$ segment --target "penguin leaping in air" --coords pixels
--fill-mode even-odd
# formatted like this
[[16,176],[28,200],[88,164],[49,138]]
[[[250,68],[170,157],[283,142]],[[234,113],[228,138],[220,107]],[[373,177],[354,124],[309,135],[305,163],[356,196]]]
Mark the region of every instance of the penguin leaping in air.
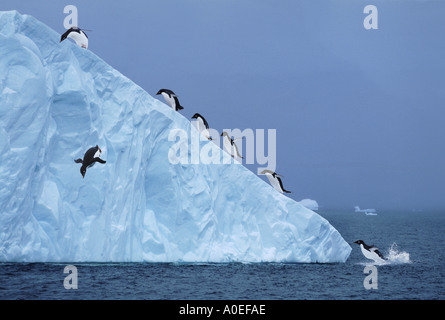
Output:
[[198,131],[205,137],[209,140],[212,140],[212,138],[209,133],[209,127],[208,123],[205,118],[198,113],[195,113],[192,118],[192,119],[196,119],[196,126]]
[[158,95],[162,95],[167,103],[173,110],[178,111],[184,109],[183,106],[180,105],[178,98],[174,92],[168,89],[161,89],[155,94]]
[[76,44],[86,49],[88,48],[88,37],[85,32],[81,29],[77,27],[72,27],[66,31],[61,37],[60,42],[64,41],[66,38],[70,38],[74,40]]
[[283,193],[291,193],[291,191],[285,190],[281,179],[282,176],[270,170],[263,170],[260,174],[262,175],[266,175],[268,179],[271,184],[278,192]]
[[244,159],[240,154],[238,150],[237,146],[234,141],[239,139],[235,139],[231,138],[227,132],[223,131],[221,135],[223,138],[223,145],[227,152],[234,158],[235,158],[235,156],[239,158]]
[[80,169],[80,172],[83,178],[84,178],[86,171],[87,168],[91,167],[96,163],[94,162],[99,162],[105,165],[106,161],[99,158],[102,151],[97,144],[96,146],[91,148],[87,150],[82,161],[82,159],[79,159],[73,161],[77,163],[82,163],[82,165]]
[[373,260],[378,263],[382,263],[386,260],[382,254],[380,252],[377,247],[370,245],[372,246],[365,244],[363,240],[358,240],[353,242],[359,245],[364,256],[368,259]]

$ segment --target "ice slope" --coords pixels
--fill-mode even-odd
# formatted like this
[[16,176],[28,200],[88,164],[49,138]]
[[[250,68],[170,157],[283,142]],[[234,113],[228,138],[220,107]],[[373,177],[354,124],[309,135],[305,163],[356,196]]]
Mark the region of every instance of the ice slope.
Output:
[[[168,151],[178,141],[168,141],[172,129],[192,130],[190,121],[147,93],[90,51],[80,48],[70,41],[59,43],[60,35],[30,16],[9,11],[0,13],[0,261],[64,261],[75,262],[86,261],[221,262],[232,261],[345,262],[352,249],[327,220],[287,197],[278,193],[267,183],[240,164],[172,164],[168,159]],[[72,160],[83,156],[85,150],[97,144],[103,149],[102,158],[108,162],[88,169],[84,180],[80,174],[80,166]],[[220,157],[228,156],[210,141],[202,141],[199,146],[209,148]]]

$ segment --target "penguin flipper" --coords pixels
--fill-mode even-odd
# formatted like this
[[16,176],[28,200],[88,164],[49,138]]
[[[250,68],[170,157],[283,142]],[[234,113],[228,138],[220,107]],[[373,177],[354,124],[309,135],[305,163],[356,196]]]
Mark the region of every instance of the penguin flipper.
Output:
[[372,251],[376,253],[381,259],[386,260],[385,258],[378,249],[379,248],[374,247],[369,251]]
[[79,159],[74,160],[75,163],[83,163],[83,160],[79,158]]
[[291,191],[283,190],[285,193],[291,193]]
[[106,161],[101,159],[101,158],[96,157],[95,159],[94,157],[94,161],[96,161],[100,163],[105,164],[106,162]]

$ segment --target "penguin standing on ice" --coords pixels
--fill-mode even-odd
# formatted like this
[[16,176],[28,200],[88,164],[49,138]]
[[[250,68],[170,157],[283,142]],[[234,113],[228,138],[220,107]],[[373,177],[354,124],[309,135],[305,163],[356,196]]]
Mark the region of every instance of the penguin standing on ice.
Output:
[[101,150],[97,144],[96,146],[91,148],[87,150],[82,161],[80,158],[73,161],[77,163],[82,163],[82,165],[80,169],[80,172],[83,178],[84,178],[86,171],[87,168],[91,167],[96,163],[94,162],[99,162],[104,164],[107,162],[104,160],[100,159]]
[[208,140],[212,140],[212,136],[211,138],[209,132],[209,127],[208,123],[205,118],[198,113],[195,113],[192,118],[192,119],[196,119],[197,123],[197,128],[200,133],[205,136]]
[[158,95],[162,95],[169,106],[172,107],[173,110],[178,111],[184,109],[180,104],[178,98],[174,92],[168,89],[161,89],[155,94]]
[[244,159],[239,153],[237,146],[235,143],[235,140],[229,136],[227,132],[223,131],[224,132],[220,135],[223,137],[223,145],[227,152],[234,158],[235,158],[235,156],[239,158]]
[[282,181],[280,177],[282,177],[282,176],[270,170],[264,170],[259,174],[264,175],[266,175],[269,181],[274,188],[281,193],[291,193],[291,192],[284,189]]
[[372,246],[365,244],[363,240],[358,240],[353,242],[359,245],[364,256],[368,259],[373,260],[376,262],[383,262],[386,260],[382,254],[380,252],[377,247],[370,245]]
[[81,29],[77,27],[72,27],[66,31],[61,37],[60,42],[64,41],[66,38],[70,38],[74,40],[76,44],[86,49],[88,48],[88,37],[85,32]]

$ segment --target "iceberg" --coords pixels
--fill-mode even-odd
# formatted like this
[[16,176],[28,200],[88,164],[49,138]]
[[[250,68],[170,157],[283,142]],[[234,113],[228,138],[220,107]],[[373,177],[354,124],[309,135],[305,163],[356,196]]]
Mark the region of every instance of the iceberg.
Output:
[[[173,163],[168,160],[169,151],[177,142],[169,139],[170,131],[179,129],[192,134],[197,131],[188,119],[153,97],[90,51],[68,41],[59,42],[60,35],[31,16],[12,11],[0,12],[0,262],[319,262],[323,263],[346,262],[352,248],[327,220],[295,201],[277,192],[272,187],[241,164],[235,162],[215,164],[193,164]],[[107,162],[90,168],[83,179],[74,160],[83,157],[86,150],[98,144],[102,150],[101,158]],[[231,157],[215,144],[205,139],[197,145],[224,159]],[[193,156],[194,149],[188,148],[188,156]]]
[[365,213],[367,215],[377,215],[377,213],[375,209],[360,209],[360,207],[359,206],[355,206],[354,209],[355,212],[358,213]]

